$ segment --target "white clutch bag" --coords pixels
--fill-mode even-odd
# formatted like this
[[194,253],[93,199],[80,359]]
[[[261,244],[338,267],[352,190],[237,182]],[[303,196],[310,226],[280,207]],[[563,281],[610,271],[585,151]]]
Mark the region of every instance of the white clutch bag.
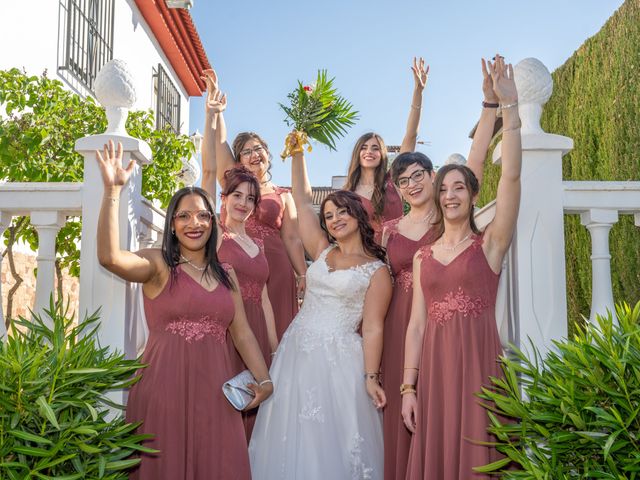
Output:
[[223,384],[222,389],[223,393],[227,399],[235,409],[241,411],[245,409],[253,399],[255,396],[254,392],[248,387],[248,384],[252,384],[256,385],[257,383],[251,372],[248,369],[241,372]]

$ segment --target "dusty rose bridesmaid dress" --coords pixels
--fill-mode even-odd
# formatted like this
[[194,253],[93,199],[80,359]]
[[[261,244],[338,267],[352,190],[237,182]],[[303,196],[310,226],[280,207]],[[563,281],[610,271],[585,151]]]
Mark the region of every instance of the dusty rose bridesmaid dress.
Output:
[[169,281],[162,292],[153,299],[144,297],[145,312],[149,329],[149,338],[141,361],[148,366],[140,372],[142,379],[131,388],[126,416],[128,422],[143,421],[138,433],[150,433],[156,436],[145,445],[160,450],[159,454],[141,454],[142,462],[129,478],[143,480],[250,479],[249,459],[241,415],[229,403],[223,395],[221,388],[232,372],[226,340],[227,329],[234,316],[234,305],[229,291],[221,284],[209,292],[179,266],[173,282]]
[[473,473],[472,468],[490,463],[501,458],[495,449],[474,442],[490,442],[492,437],[487,433],[488,417],[475,394],[484,386],[490,386],[489,376],[502,376],[497,359],[502,352],[495,319],[495,304],[499,275],[492,271],[482,249],[483,236],[473,236],[473,242],[446,266],[433,258],[430,246],[422,247],[421,274],[420,279],[427,307],[428,317],[423,343],[417,387],[418,410],[417,415],[417,431],[412,437],[406,479],[411,480],[472,480],[493,478],[486,475]]
[[394,185],[389,174],[387,174],[385,178],[385,185],[386,185],[384,197],[385,200],[382,218],[378,219],[374,219],[374,208],[370,199],[360,196],[364,207],[369,216],[371,224],[374,229],[376,241],[380,242],[383,224],[386,222],[403,216],[403,202]]

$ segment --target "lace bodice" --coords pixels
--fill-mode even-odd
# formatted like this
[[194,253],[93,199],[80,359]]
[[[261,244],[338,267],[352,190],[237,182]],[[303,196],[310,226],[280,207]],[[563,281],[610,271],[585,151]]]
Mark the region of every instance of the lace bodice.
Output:
[[355,333],[359,328],[362,318],[365,294],[369,286],[371,277],[376,270],[385,264],[378,260],[343,270],[330,271],[326,261],[327,254],[335,246],[330,246],[322,252],[318,258],[309,268],[306,275],[307,285],[304,302],[301,310],[294,321],[298,327],[317,333],[322,333],[333,336],[348,333]]

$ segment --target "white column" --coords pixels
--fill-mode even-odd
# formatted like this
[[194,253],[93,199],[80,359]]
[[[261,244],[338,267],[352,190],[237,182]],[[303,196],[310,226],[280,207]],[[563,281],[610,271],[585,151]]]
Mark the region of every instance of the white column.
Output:
[[118,218],[119,224],[120,248],[132,251],[138,250],[138,229],[139,219],[135,213],[138,209],[136,204],[140,202],[141,178],[141,164],[148,163],[151,157],[150,147],[144,141],[127,136],[106,134],[82,138],[76,142],[76,150],[84,156],[84,181],[82,193],[82,235],[79,313],[80,319],[100,309],[101,328],[98,333],[103,346],[109,345],[131,357],[136,357],[136,336],[138,285],[132,285],[106,270],[98,264],[96,239],[99,213],[103,194],[103,185],[95,154],[95,149],[101,149],[110,139],[116,144],[121,141],[123,145],[123,165],[126,166],[131,158],[136,159],[136,166],[129,182],[121,194]]
[[[12,216],[6,212],[0,211],[0,239],[3,238],[4,233],[11,223]],[[5,325],[5,321],[3,313],[2,302],[2,283],[0,280],[0,340],[2,340],[7,333]],[[0,258],[0,271],[1,273],[2,258]]]
[[614,210],[590,209],[580,215],[582,224],[590,231],[592,246],[592,252],[591,256],[592,266],[592,296],[590,318],[590,322],[595,322],[598,314],[607,316],[607,311],[611,312],[615,319],[615,307],[612,290],[609,239],[609,233],[612,227],[618,220],[618,212]]
[[[525,59],[514,68],[519,97],[519,112],[522,122],[522,151],[521,200],[516,232],[511,247],[514,262],[512,276],[512,310],[516,319],[516,331],[514,336],[521,349],[528,350],[529,338],[543,355],[552,347],[552,340],[567,337],[566,279],[565,262],[562,169],[562,156],[573,148],[573,141],[569,138],[544,132],[540,127],[540,117],[542,106],[550,97],[552,90],[552,79],[546,67],[536,59]],[[501,143],[494,152],[494,162],[501,161]]]
[[57,234],[66,221],[66,216],[60,212],[56,211],[32,211],[30,214],[31,223],[37,231],[38,238],[37,272],[35,301],[33,311],[35,314],[40,315],[45,322],[49,319],[43,310],[49,308],[50,302],[50,298],[54,291],[55,279],[55,264],[56,254],[55,243]]

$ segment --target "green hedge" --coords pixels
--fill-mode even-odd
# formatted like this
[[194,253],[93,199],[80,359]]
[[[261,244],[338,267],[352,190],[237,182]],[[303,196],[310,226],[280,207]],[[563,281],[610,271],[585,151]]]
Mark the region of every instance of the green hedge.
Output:
[[[574,138],[574,150],[563,158],[563,179],[568,180],[594,180],[627,181],[640,179],[640,1],[627,0],[612,16],[598,33],[588,40],[560,67],[553,73],[554,89],[552,97],[544,108],[542,126],[545,131]],[[589,316],[591,293],[591,245],[588,231],[581,225],[578,216],[565,216],[565,227],[568,315],[571,320]],[[622,215],[610,233],[614,300],[630,302],[640,297],[640,232],[634,225],[632,216]],[[495,197],[499,168],[487,163],[480,203],[486,203]]]

